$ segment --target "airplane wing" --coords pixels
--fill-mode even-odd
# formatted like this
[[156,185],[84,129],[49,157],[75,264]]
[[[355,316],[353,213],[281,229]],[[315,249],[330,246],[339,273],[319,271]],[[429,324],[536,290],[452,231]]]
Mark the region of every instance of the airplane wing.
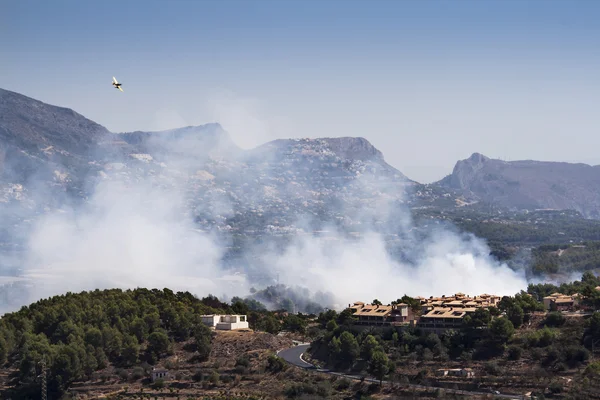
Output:
[[124,92],[122,88],[120,86],[118,87],[120,91]]
[[113,79],[114,83],[118,83],[118,82],[114,76]]

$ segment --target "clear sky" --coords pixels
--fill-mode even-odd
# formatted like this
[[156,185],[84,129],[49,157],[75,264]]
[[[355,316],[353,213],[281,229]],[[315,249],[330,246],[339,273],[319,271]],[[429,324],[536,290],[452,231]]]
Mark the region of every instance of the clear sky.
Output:
[[[364,136],[383,152],[386,160],[411,178],[424,183],[437,180],[450,173],[456,161],[478,151],[492,158],[573,161],[600,164],[600,78],[600,1],[434,0],[329,1],[325,0],[230,1],[124,0],[118,1],[0,0],[0,86],[49,103],[69,107],[115,132],[164,129],[219,121],[241,147],[247,148],[282,137]],[[113,75],[123,82],[124,93],[118,92],[110,84]]]

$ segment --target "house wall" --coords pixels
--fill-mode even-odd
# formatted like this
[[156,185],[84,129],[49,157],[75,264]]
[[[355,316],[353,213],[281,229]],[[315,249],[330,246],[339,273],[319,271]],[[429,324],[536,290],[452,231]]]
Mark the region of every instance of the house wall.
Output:
[[418,328],[424,331],[439,334],[451,329],[456,330],[461,329],[463,322],[463,318],[443,318],[421,317],[417,324],[417,328]]
[[239,322],[219,322],[216,327],[216,329],[221,330],[229,330],[244,329],[248,329],[249,325],[247,321],[246,322],[242,322],[238,321]]
[[215,327],[219,321],[219,317],[221,316],[216,315],[212,315],[210,316],[202,316],[201,318],[203,323],[208,326],[213,327]]

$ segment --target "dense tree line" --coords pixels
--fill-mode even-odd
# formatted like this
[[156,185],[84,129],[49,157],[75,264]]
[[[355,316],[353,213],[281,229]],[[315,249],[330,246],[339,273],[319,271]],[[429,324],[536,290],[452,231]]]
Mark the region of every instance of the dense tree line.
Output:
[[401,358],[418,359],[429,361],[436,359],[446,361],[452,358],[464,357],[485,359],[504,351],[506,345],[513,336],[515,329],[511,321],[505,317],[491,318],[499,314],[498,310],[493,311],[481,309],[465,319],[463,329],[440,335],[422,332],[418,329],[408,328],[401,333],[391,328],[381,328],[368,331],[362,330],[353,325],[352,313],[348,310],[338,314],[332,311],[320,315],[318,319],[324,332],[312,345],[313,356],[326,362],[328,366],[339,370],[366,371],[381,380],[390,372],[395,370],[396,365],[394,360]]
[[[510,217],[503,216],[504,221],[489,221],[494,215],[477,213],[454,213],[448,212],[448,217],[459,227],[465,231],[470,232],[489,241],[512,245],[540,245],[552,243],[558,243],[565,244],[572,240],[576,242],[585,241],[600,241],[600,221],[586,219],[569,215],[561,215],[561,213],[532,213]],[[538,223],[531,222],[539,219]]]
[[[582,279],[571,282],[563,283],[558,286],[550,283],[528,284],[527,293],[531,294],[537,301],[542,301],[544,297],[548,296],[554,293],[560,293],[568,295],[577,294],[586,295],[587,299],[586,302],[593,306],[594,300],[600,293],[594,289],[600,285],[600,279],[590,271],[583,272]],[[596,307],[596,309],[600,309],[600,307]]]
[[[556,244],[543,245],[533,249],[532,254],[533,258],[532,263],[532,271],[536,274],[577,271],[585,271],[600,268],[600,242],[590,241],[581,243],[576,248],[572,245]],[[560,257],[558,253],[560,250]]]

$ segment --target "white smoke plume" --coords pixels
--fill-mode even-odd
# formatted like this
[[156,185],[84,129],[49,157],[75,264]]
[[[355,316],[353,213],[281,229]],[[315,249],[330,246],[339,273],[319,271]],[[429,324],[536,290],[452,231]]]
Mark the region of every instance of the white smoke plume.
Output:
[[[189,291],[201,297],[212,293],[219,297],[246,296],[254,282],[242,275],[250,266],[237,263],[237,271],[225,268],[221,262],[229,244],[208,233],[198,231],[185,187],[187,174],[198,174],[213,179],[197,164],[196,149],[189,141],[177,141],[166,159],[168,163],[139,181],[119,178],[121,166],[114,164],[115,173],[110,179],[99,180],[86,206],[75,206],[40,216],[29,238],[23,274],[31,285],[26,303],[57,294],[97,289],[143,287]],[[368,194],[378,193],[380,201],[372,204],[366,196],[338,211],[346,220],[357,222],[361,233],[360,238],[352,238],[333,227],[325,227],[331,234],[313,237],[311,229],[316,218],[298,215],[296,226],[304,228],[308,234],[296,236],[282,250],[268,245],[248,249],[248,256],[260,261],[251,268],[272,277],[277,273],[282,283],[307,289],[319,299],[333,298],[332,304],[321,305],[340,309],[354,301],[370,301],[377,298],[386,304],[403,296],[436,296],[461,292],[473,295],[487,293],[511,295],[527,287],[525,276],[490,258],[487,246],[480,240],[440,228],[422,238],[415,234],[416,228],[408,209],[401,205],[403,188],[363,176],[353,181],[354,189],[345,187],[338,196],[347,196],[346,189]],[[269,136],[269,126],[241,103],[233,101],[215,110],[216,116],[226,119],[238,138],[245,132],[249,143]],[[196,213],[231,216],[238,212],[218,184],[207,184],[202,201],[193,203]],[[289,198],[311,196],[319,203],[321,195],[314,190],[287,182],[278,188],[265,186],[247,194],[254,208],[259,209],[284,191]],[[387,236],[395,237],[410,261],[401,261],[389,255]],[[160,179],[163,173],[177,183],[167,185]],[[269,166],[257,173],[269,180]],[[167,173],[169,166],[176,167]]]
[[283,135],[289,136],[292,131],[288,122],[284,117],[273,116],[273,114],[266,111],[264,106],[257,98],[243,97],[231,91],[225,90],[220,90],[212,95],[207,103],[205,113],[210,120],[219,122],[231,136],[236,144],[242,148],[249,149],[260,145]]
[[142,182],[130,185],[117,181],[106,181],[100,183],[85,210],[73,210],[46,215],[41,218],[30,238],[25,277],[32,279],[33,289],[31,293],[37,298],[60,294],[69,291],[74,292],[99,288],[129,288],[142,287],[178,290],[186,290],[201,296],[211,293],[220,297],[225,294],[242,296],[248,293],[244,278],[224,274],[219,265],[222,248],[211,236],[197,231],[190,220],[183,217],[185,213],[182,198],[175,189],[162,189]]
[[443,230],[423,246],[423,254],[416,264],[405,264],[391,259],[379,234],[372,232],[357,240],[335,237],[328,240],[309,237],[300,237],[281,255],[265,257],[265,262],[280,271],[280,277],[291,284],[307,287],[314,291],[333,293],[337,303],[330,306],[340,309],[356,301],[369,302],[376,298],[386,305],[406,294],[413,297],[450,295],[461,292],[473,295],[487,293],[502,295],[513,295],[528,285],[524,275],[496,262],[487,255],[486,246],[478,240],[467,240]]

